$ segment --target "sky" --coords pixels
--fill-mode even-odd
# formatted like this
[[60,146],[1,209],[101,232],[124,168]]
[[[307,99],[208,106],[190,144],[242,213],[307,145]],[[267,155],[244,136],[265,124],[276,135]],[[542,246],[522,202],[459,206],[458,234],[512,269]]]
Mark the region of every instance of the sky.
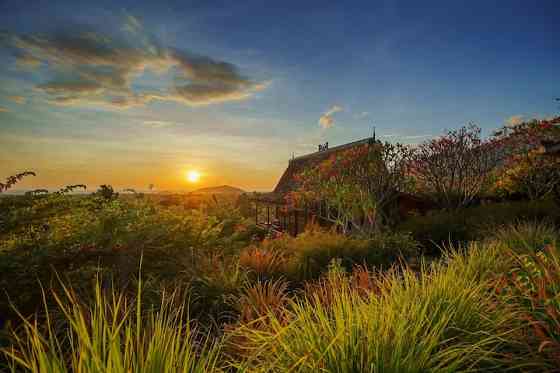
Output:
[[[555,98],[560,96],[560,35],[557,24],[560,2],[556,1],[344,1],[146,1],[111,1],[0,0],[0,179],[27,169],[38,173],[18,186],[24,189],[46,188],[55,189],[71,184],[86,184],[93,191],[99,184],[142,190],[154,183],[156,190],[190,190],[200,187],[227,184],[250,190],[272,190],[291,157],[315,151],[319,143],[340,144],[370,136],[374,125],[378,137],[388,141],[415,144],[471,122],[481,127],[486,135],[502,125],[536,117],[541,118],[557,114],[560,108]],[[203,175],[195,186],[184,176],[191,169]]]

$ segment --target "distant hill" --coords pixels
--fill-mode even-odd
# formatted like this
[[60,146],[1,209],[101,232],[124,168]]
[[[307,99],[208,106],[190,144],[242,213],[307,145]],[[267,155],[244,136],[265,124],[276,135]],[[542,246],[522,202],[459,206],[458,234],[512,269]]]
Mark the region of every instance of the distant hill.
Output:
[[239,188],[234,187],[227,185],[223,185],[221,186],[202,188],[192,191],[191,194],[240,194],[245,193],[245,191]]

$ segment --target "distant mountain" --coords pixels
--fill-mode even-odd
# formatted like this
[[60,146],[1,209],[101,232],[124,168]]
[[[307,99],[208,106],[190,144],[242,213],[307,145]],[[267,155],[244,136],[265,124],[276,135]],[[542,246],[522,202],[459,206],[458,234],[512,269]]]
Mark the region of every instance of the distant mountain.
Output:
[[198,189],[191,192],[193,194],[240,194],[245,193],[245,191],[239,188],[234,187],[227,185],[223,185],[221,186],[202,188]]

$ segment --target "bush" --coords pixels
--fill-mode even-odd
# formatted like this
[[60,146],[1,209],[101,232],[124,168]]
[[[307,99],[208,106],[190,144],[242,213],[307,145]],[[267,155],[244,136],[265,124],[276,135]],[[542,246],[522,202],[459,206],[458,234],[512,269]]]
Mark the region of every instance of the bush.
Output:
[[[47,285],[52,283],[54,269],[72,281],[74,288],[88,288],[96,270],[111,272],[119,286],[126,287],[137,268],[142,254],[144,258],[143,274],[162,284],[179,279],[189,283],[193,278],[203,277],[216,270],[212,267],[204,274],[200,258],[208,258],[216,254],[233,256],[250,243],[251,230],[245,227],[245,220],[238,215],[231,214],[227,220],[207,215],[197,210],[187,211],[181,208],[163,208],[148,200],[124,199],[120,198],[98,204],[96,196],[69,196],[53,194],[39,197],[13,210],[11,214],[19,223],[0,237],[0,292],[5,292],[25,316],[36,312],[40,307],[40,290],[37,286],[38,280]],[[16,317],[8,303],[8,296],[0,298],[0,314],[9,319]]]
[[504,276],[504,280],[499,289],[503,299],[515,304],[520,310],[520,318],[524,320],[524,340],[530,350],[541,359],[547,367],[552,370],[560,366],[560,251],[555,243],[540,251],[523,254],[512,253],[515,265],[511,271]]
[[239,298],[237,304],[240,313],[240,317],[239,321],[244,324],[251,323],[253,328],[258,324],[261,318],[267,317],[269,313],[274,314],[276,318],[286,321],[288,312],[287,307],[289,299],[287,283],[281,280],[258,281],[254,284],[247,286]]
[[195,276],[190,285],[192,294],[190,313],[197,316],[200,321],[216,326],[223,322],[230,322],[238,318],[239,313],[236,307],[237,300],[247,282],[247,275],[235,261],[225,260],[223,256],[215,255],[206,259],[200,258],[195,264],[200,267],[196,271],[201,273]]
[[281,277],[283,273],[285,273],[287,269],[287,253],[283,253],[278,250],[271,250],[263,247],[253,246],[242,251],[239,258],[239,262],[242,267],[258,277],[257,278],[265,280],[272,278]]
[[365,264],[370,267],[387,268],[400,258],[417,254],[417,243],[406,234],[398,233],[380,233],[370,239],[360,239],[317,228],[312,228],[295,237],[285,235],[276,239],[263,241],[259,248],[260,252],[272,253],[268,255],[280,255],[281,259],[276,261],[277,265],[268,276],[273,277],[283,274],[287,278],[295,281],[316,278],[325,272],[333,259],[339,259],[343,267],[347,270],[351,270],[354,265]]
[[432,254],[441,252],[441,247],[448,243],[456,244],[473,240],[479,240],[494,234],[497,229],[515,223],[527,221],[548,222],[554,225],[560,223],[560,208],[551,200],[525,202],[524,201],[497,203],[447,211],[435,211],[428,215],[411,217],[397,226],[398,231],[410,233],[412,237],[421,243],[426,253]]

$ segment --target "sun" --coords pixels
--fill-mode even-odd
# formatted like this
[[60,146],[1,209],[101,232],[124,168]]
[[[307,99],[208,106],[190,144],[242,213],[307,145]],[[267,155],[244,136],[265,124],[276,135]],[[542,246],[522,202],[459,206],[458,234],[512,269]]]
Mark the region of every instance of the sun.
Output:
[[186,174],[186,178],[188,182],[194,183],[198,182],[201,176],[200,172],[199,172],[195,170],[189,170]]

